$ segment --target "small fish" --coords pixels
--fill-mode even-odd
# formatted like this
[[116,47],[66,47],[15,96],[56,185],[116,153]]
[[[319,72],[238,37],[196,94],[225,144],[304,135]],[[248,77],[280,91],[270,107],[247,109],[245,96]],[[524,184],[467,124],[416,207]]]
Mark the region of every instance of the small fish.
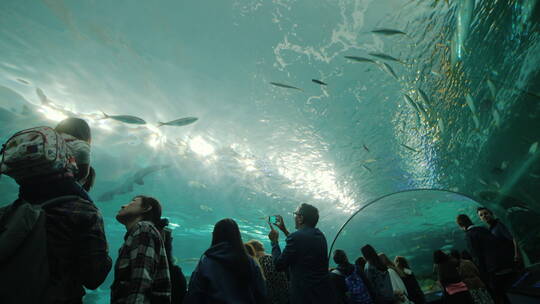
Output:
[[372,170],[368,167],[364,165],[361,166],[364,168],[371,173],[372,173]]
[[292,89],[296,90],[303,91],[303,89],[289,85],[275,82],[271,82],[269,83],[275,86],[283,88]]
[[492,112],[493,116],[493,119],[496,127],[500,127],[500,116],[497,110],[495,109],[494,108]]
[[370,152],[370,150],[368,148],[365,144],[363,144],[363,148],[368,152]]
[[503,170],[506,170],[508,167],[508,161],[503,161],[501,164],[500,168]]
[[316,79],[312,79],[312,82],[322,85],[327,86],[327,83],[324,82]]
[[414,152],[418,153],[419,151],[411,147],[404,144],[401,144],[402,146]]
[[500,189],[501,187],[501,185],[496,181],[494,181],[493,184],[496,188]]
[[429,105],[430,103],[429,97],[427,95],[422,89],[418,88],[418,91],[420,96],[424,102],[425,104]]
[[124,123],[131,124],[138,124],[142,125],[147,123],[142,119],[138,117],[129,115],[109,115],[104,112],[101,113],[105,116],[101,119],[111,119],[119,121]]
[[387,36],[396,35],[408,35],[404,32],[399,30],[390,29],[382,28],[381,29],[377,29],[370,31],[375,34],[379,34]]
[[418,111],[418,108],[415,102],[414,101],[409,95],[405,94],[404,93],[404,97],[407,102],[414,108]]
[[380,53],[369,53],[369,55],[385,60],[393,61],[404,64],[403,63],[402,61],[396,58],[386,54]]
[[534,178],[538,178],[536,179],[540,178],[540,175],[532,173],[531,173],[528,175]]
[[42,104],[49,104],[50,102],[47,97],[44,93],[42,89],[38,88],[36,89],[36,93],[40,100]]
[[487,186],[488,186],[488,183],[484,180],[482,178],[478,178],[478,180],[482,185]]
[[465,97],[467,103],[469,107],[473,114],[477,113],[476,112],[476,109],[474,103],[474,102],[471,95],[468,92]]
[[475,128],[478,129],[480,128],[480,124],[478,119],[476,115],[474,113],[473,115],[473,121],[475,125]]
[[16,80],[24,84],[28,85],[29,83],[29,82],[23,79],[19,78],[16,79]]
[[364,163],[367,163],[365,164],[376,162],[376,159],[367,159],[369,160],[365,160]]
[[438,119],[438,121],[437,121],[440,132],[443,133],[445,132],[444,124],[442,120],[443,119]]
[[399,80],[399,79],[394,70],[393,70],[391,66],[385,63],[381,63],[382,65],[382,69],[388,73],[397,80]]
[[417,103],[418,110],[419,110],[421,114],[424,118],[425,119],[427,120],[428,118],[428,114],[424,107],[421,103]]
[[536,152],[538,147],[538,142],[534,142],[530,147],[529,152],[529,154],[533,154],[533,156]]
[[375,231],[374,231],[373,235],[376,235],[381,232],[388,230],[390,227],[388,226],[386,226],[382,228]]
[[183,126],[191,124],[197,121],[199,119],[195,117],[184,117],[186,118],[182,118],[175,120],[163,123],[164,122],[158,122],[158,127],[165,126]]
[[359,62],[364,62],[375,63],[375,61],[371,59],[363,57],[353,56],[344,56],[344,58],[354,61]]
[[486,81],[487,84],[493,99],[495,99],[497,94],[496,88],[493,82],[488,78]]

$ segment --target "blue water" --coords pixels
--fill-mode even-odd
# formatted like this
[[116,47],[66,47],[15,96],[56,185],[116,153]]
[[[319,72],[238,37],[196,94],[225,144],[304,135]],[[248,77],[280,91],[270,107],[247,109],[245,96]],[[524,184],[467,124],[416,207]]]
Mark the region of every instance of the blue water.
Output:
[[[158,197],[174,229],[174,256],[189,276],[202,252],[209,246],[213,226],[220,218],[231,217],[239,222],[244,239],[268,240],[264,217],[281,213],[292,228],[292,212],[302,201],[317,205],[321,214],[320,226],[331,244],[344,222],[362,206],[383,195],[408,189],[435,188],[463,194],[449,197],[446,192],[417,193],[407,199],[381,200],[357,215],[360,224],[372,219],[373,225],[348,227],[335,243],[355,258],[362,243],[372,242],[390,255],[403,254],[415,259],[416,271],[428,273],[431,266],[429,250],[452,244],[463,246],[454,226],[455,215],[462,211],[474,215],[475,201],[490,207],[513,229],[532,262],[537,261],[539,233],[523,226],[539,217],[540,197],[537,186],[540,177],[539,152],[530,147],[540,140],[539,5],[534,0],[468,0],[456,1],[338,0],[316,1],[301,0],[169,1],[26,1],[4,0],[0,2],[0,140],[5,141],[13,132],[38,125],[52,125],[68,116],[84,117],[93,128],[92,163],[97,172],[97,183],[91,193],[103,213],[113,259],[121,245],[125,228],[114,220],[115,213],[137,193]],[[0,205],[8,204],[16,197],[17,187],[8,177],[0,178]],[[131,125],[104,118],[102,113],[143,117],[147,125]],[[156,128],[156,124],[188,116],[200,118],[189,126]],[[111,275],[99,291],[86,298],[88,303],[107,302]],[[146,175],[142,186],[132,181],[138,170],[158,165],[172,166]],[[408,35],[382,36],[369,31],[379,28],[398,29]],[[356,63],[343,56],[369,57],[378,63]],[[383,60],[368,53],[384,53],[402,61]],[[283,83],[303,90],[272,86],[270,82]],[[323,80],[328,86],[317,85],[311,79]],[[398,225],[400,213],[408,224]],[[428,238],[422,248],[414,242]]]

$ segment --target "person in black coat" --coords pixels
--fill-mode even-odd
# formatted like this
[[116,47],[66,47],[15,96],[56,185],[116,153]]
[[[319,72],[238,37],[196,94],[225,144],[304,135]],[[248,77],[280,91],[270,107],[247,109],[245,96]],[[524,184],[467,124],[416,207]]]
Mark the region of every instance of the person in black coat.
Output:
[[208,303],[217,304],[267,304],[266,287],[259,268],[254,261],[246,252],[237,223],[231,219],[224,219],[215,224],[211,246],[203,255],[191,277],[188,291],[184,304],[191,304]]
[[334,251],[333,260],[338,266],[330,271],[330,280],[333,286],[335,293],[337,303],[341,303],[345,304],[349,302],[349,299],[347,295],[348,289],[346,283],[346,278],[350,276],[354,272],[355,268],[353,264],[350,263],[346,254],[343,250],[338,249]]
[[475,226],[467,215],[461,214],[457,217],[456,221],[460,228],[466,232],[466,240],[467,246],[473,257],[475,263],[478,267],[482,279],[489,284],[493,292],[496,303],[509,302],[505,295],[505,290],[508,286],[513,276],[514,256],[514,248],[507,245],[508,241],[502,241],[492,234],[487,228],[483,227]]
[[290,275],[290,304],[328,304],[335,303],[334,293],[329,280],[328,265],[329,267],[327,244],[324,234],[316,227],[319,217],[318,210],[314,206],[307,204],[301,204],[294,214],[295,222],[296,232],[290,234],[286,228],[282,216],[276,216],[277,220],[276,226],[287,236],[286,245],[282,252],[278,242],[279,232],[270,225],[271,230],[269,236],[272,246],[272,254],[276,270],[281,271],[288,270]]

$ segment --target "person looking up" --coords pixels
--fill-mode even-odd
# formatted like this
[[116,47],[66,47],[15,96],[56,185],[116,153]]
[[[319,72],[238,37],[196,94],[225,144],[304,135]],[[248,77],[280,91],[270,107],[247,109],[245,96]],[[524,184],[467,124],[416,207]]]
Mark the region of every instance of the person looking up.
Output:
[[334,295],[331,291],[331,285],[329,280],[328,269],[329,262],[328,259],[327,241],[323,233],[316,227],[319,219],[319,213],[317,208],[309,204],[302,203],[294,213],[295,228],[298,230],[290,234],[285,225],[282,216],[276,215],[277,221],[274,225],[286,235],[286,245],[282,252],[279,243],[279,232],[273,228],[272,224],[269,224],[271,230],[268,236],[272,245],[272,255],[276,270],[281,271],[288,270],[290,275],[290,304],[315,304],[319,303],[324,304],[335,303]]
[[130,203],[123,205],[116,216],[117,220],[126,227],[125,241],[119,251],[115,266],[114,280],[111,287],[111,304],[160,303],[171,303],[171,284],[167,253],[160,232],[157,227],[163,225],[161,217],[162,210],[159,201],[151,197],[140,195],[134,197]]

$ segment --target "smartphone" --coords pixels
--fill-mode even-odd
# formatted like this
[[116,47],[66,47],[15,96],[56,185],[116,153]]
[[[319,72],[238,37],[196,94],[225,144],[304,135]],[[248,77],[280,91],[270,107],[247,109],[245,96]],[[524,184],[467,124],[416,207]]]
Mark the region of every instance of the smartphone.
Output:
[[275,224],[279,223],[278,222],[278,220],[276,216],[269,216],[269,218],[268,218],[270,223]]

